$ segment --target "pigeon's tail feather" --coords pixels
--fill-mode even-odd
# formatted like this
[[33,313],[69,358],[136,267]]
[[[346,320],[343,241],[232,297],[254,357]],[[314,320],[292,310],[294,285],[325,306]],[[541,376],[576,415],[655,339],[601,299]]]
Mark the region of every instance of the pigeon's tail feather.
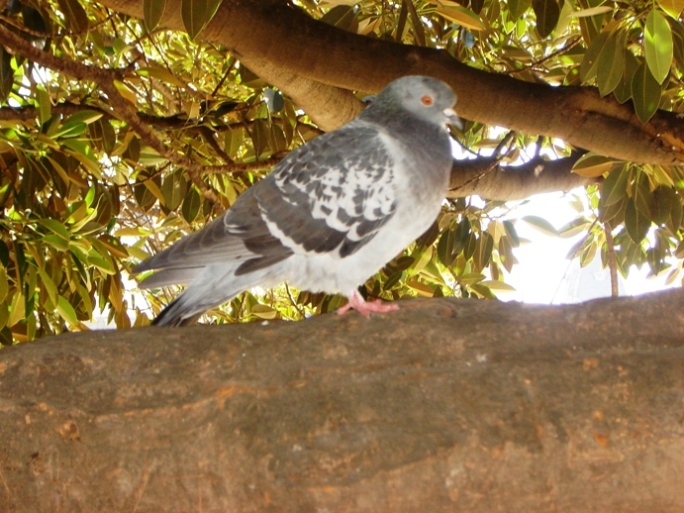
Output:
[[183,293],[164,308],[157,317],[153,321],[151,325],[163,327],[179,327],[194,324],[202,314],[202,312],[193,314],[189,312],[183,307],[182,300]]
[[222,297],[214,301],[195,302],[186,290],[178,296],[161,311],[157,317],[153,320],[152,325],[163,327],[179,327],[194,324],[199,318],[203,314],[208,310],[225,302],[233,298],[236,294]]
[[[236,275],[235,265],[229,265],[222,268],[214,266],[206,269],[179,295],[161,311],[151,324],[162,327],[173,327],[184,326],[195,323],[200,316],[210,309],[230,301],[243,291],[258,285],[265,285],[269,286],[280,281],[273,279],[274,274],[271,268],[262,269],[243,275]],[[275,275],[280,276],[276,269]]]

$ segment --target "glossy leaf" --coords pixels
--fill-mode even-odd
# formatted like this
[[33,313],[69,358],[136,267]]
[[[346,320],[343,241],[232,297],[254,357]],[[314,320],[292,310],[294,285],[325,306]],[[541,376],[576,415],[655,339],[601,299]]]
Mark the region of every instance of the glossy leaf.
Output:
[[162,68],[158,67],[142,67],[138,70],[138,74],[141,76],[153,78],[167,84],[172,85],[178,87],[185,87],[185,84],[180,80],[172,73]]
[[72,305],[63,296],[59,296],[57,303],[56,308],[60,316],[72,326],[77,326],[79,323],[76,313]]
[[592,7],[573,12],[571,16],[576,18],[597,16],[614,10],[614,7],[606,5],[599,5],[601,6]]
[[629,174],[627,170],[621,167],[613,170],[606,178],[601,187],[601,201],[605,206],[609,206],[621,200],[625,196]]
[[9,284],[5,267],[0,264],[0,304],[4,301],[9,291]]
[[642,123],[648,122],[658,109],[661,93],[661,87],[651,73],[645,61],[642,61],[634,74],[631,85],[633,102],[636,113]]
[[639,62],[638,60],[631,51],[626,50],[624,53],[625,61],[623,74],[617,86],[613,91],[614,96],[620,103],[624,103],[630,99],[632,94],[632,90],[631,85],[634,74],[639,66]]
[[38,106],[38,118],[41,125],[45,124],[50,118],[52,114],[52,105],[49,94],[45,89],[41,87],[36,87],[36,99]]
[[532,0],[532,6],[537,18],[536,28],[541,38],[547,38],[555,28],[558,22],[560,14],[560,6],[556,0]]
[[621,31],[614,31],[609,34],[596,62],[596,79],[600,94],[604,96],[612,92],[619,84],[623,76],[625,69],[625,57],[624,42]]
[[202,202],[202,200],[199,194],[194,187],[188,189],[188,193],[183,201],[183,203],[181,211],[184,218],[187,222],[192,223],[196,218],[199,212]]
[[222,1],[223,0],[181,0],[181,15],[184,27],[190,38],[194,40],[204,27],[209,23],[216,13]]
[[523,216],[522,220],[526,222],[543,233],[550,235],[556,236],[558,233],[556,229],[545,219],[541,217],[533,215]]
[[644,33],[644,53],[648,67],[652,75],[658,84],[662,84],[667,77],[671,67],[673,56],[673,41],[671,29],[666,19],[658,9],[653,8],[647,16]]
[[585,177],[598,177],[603,175],[611,170],[615,162],[614,159],[591,153],[586,153],[573,165],[572,172]]
[[436,9],[436,12],[448,20],[456,24],[471,30],[479,31],[484,29],[484,25],[481,20],[480,17],[471,10],[465,7],[458,5],[450,5]]
[[516,21],[530,8],[532,4],[532,0],[509,0],[508,5],[509,11],[513,20]]
[[585,53],[580,68],[580,77],[583,82],[587,82],[596,77],[597,73],[598,59],[601,54],[609,36],[609,32],[602,32],[593,39],[591,44]]
[[78,0],[58,0],[58,4],[70,30],[79,34],[84,33],[88,30],[89,24],[88,15]]
[[158,25],[166,6],[166,0],[143,0],[143,16],[145,27],[148,32],[152,32]]
[[320,20],[323,22],[347,31],[356,33],[358,30],[358,22],[356,16],[356,12],[353,6],[349,5],[337,5],[328,11]]
[[678,20],[679,16],[684,8],[684,0],[656,0],[661,9],[674,19]]
[[633,201],[628,201],[626,206],[625,215],[625,226],[628,234],[634,243],[639,244],[645,237],[651,224],[650,220],[639,211]]

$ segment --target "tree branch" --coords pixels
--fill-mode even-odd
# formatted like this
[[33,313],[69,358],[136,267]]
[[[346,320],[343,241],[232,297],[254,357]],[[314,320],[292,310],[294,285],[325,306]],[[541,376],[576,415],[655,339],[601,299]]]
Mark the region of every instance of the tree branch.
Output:
[[443,512],[681,513],[683,506],[680,477],[684,474],[684,430],[681,417],[684,392],[684,291],[678,290],[654,295],[552,307],[474,300],[439,299],[403,301],[399,312],[366,320],[357,314],[320,316],[306,321],[168,329],[153,328],[70,334],[0,350],[0,510],[17,513],[98,511],[139,513],[316,511],[372,513]]
[[[202,37],[222,44],[252,70],[290,95],[323,129],[330,130],[349,120],[360,111],[361,105],[349,90],[376,92],[392,79],[408,74],[424,74],[443,79],[454,87],[461,99],[456,109],[463,117],[492,125],[503,126],[532,135],[537,134],[560,138],[572,145],[616,158],[637,162],[666,165],[684,163],[684,123],[672,113],[659,111],[649,123],[642,125],[629,105],[621,105],[611,97],[600,97],[596,89],[583,87],[556,87],[519,81],[507,76],[474,69],[456,61],[445,51],[399,44],[349,33],[310,18],[301,10],[279,0],[252,2],[225,0],[212,21],[202,33]],[[172,29],[183,30],[179,0],[168,0],[162,22]],[[104,0],[104,4],[133,16],[142,17],[142,4],[136,0]]]
[[487,199],[504,201],[522,199],[534,194],[558,191],[565,191],[599,181],[571,173],[573,166],[583,153],[574,151],[572,156],[555,160],[547,160],[541,157],[537,157],[523,164],[515,166],[502,166],[497,157],[481,157],[471,160],[455,160],[453,165],[450,185],[447,197],[455,198],[469,196],[475,194]]

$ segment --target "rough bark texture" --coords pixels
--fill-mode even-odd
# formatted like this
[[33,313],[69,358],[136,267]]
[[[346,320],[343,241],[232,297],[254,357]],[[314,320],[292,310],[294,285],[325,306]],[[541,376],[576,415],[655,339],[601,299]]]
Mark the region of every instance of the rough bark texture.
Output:
[[365,320],[356,314],[323,316],[302,322],[84,333],[62,336],[0,351],[0,512],[374,512],[476,512],[655,513],[684,511],[681,477],[684,473],[684,292],[680,290],[632,299],[601,300],[575,306],[549,307],[454,299],[406,301],[398,313]]
[[[611,97],[601,98],[596,88],[556,87],[520,81],[507,76],[474,69],[457,61],[444,51],[389,42],[353,34],[312,19],[283,0],[261,0],[257,2],[225,0],[200,37],[224,45],[255,72],[287,93],[325,130],[333,129],[352,118],[361,108],[360,102],[346,90],[377,91],[393,79],[406,74],[426,74],[440,78],[451,84],[459,95],[458,112],[466,118],[527,133],[557,137],[575,146],[628,161],[668,165],[684,162],[684,123],[673,113],[661,111],[646,125],[641,124],[630,105],[621,105]],[[161,23],[173,29],[183,30],[179,0],[168,0]],[[136,17],[142,17],[143,4],[137,0],[101,0],[104,5]]]

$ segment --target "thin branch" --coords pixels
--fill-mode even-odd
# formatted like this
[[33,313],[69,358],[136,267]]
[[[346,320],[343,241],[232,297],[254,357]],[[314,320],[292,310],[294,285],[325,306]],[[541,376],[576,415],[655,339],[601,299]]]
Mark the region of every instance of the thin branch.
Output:
[[618,274],[614,239],[612,233],[612,228],[608,222],[603,224],[606,240],[607,262],[610,274],[611,294],[612,297],[619,297]]

